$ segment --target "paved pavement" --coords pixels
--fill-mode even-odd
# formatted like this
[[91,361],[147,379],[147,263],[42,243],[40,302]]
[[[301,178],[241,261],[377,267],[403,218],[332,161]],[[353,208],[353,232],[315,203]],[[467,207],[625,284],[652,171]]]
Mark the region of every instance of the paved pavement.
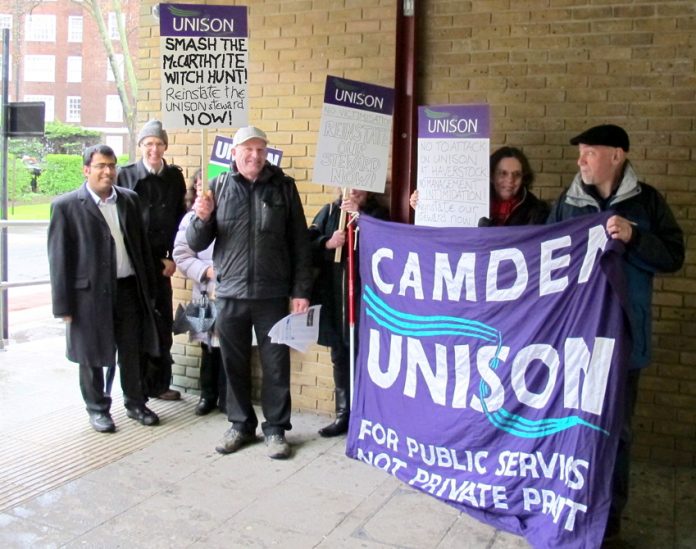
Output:
[[[161,415],[162,425],[149,429],[125,418],[120,401],[116,398],[113,410],[118,429],[115,434],[98,434],[90,429],[79,393],[76,368],[63,358],[62,324],[50,318],[47,306],[11,317],[10,342],[0,356],[0,507],[0,547],[198,548],[265,547],[300,548],[468,548],[509,549],[530,547],[522,538],[486,526],[425,494],[417,492],[382,471],[344,456],[345,439],[322,439],[315,433],[327,418],[307,413],[295,413],[288,437],[294,448],[293,458],[284,462],[267,459],[262,441],[228,457],[216,454],[213,447],[227,426],[226,417],[216,413],[199,419],[192,412],[198,397],[191,395],[176,403],[152,402],[152,407]],[[615,547],[684,549],[696,547],[696,470],[636,464],[633,473],[633,493],[623,527],[624,541]]]

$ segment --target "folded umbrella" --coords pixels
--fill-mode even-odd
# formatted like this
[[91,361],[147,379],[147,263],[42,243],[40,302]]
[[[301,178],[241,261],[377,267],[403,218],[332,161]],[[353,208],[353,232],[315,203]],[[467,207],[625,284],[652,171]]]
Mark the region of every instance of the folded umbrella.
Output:
[[216,319],[217,313],[215,302],[208,297],[207,292],[203,291],[199,299],[191,302],[185,305],[179,304],[176,311],[172,329],[174,334],[179,334],[187,332],[200,333],[204,333],[210,331]]

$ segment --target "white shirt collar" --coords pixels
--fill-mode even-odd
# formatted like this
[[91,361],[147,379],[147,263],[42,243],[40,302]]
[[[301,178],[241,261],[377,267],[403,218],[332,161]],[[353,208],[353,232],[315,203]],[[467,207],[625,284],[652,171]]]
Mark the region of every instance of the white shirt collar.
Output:
[[86,184],[86,188],[94,201],[98,206],[101,203],[115,203],[117,199],[117,195],[115,190],[112,185],[110,196],[103,200],[90,188],[89,184]]
[[143,157],[142,161],[145,168],[149,173],[158,174],[163,170],[164,166],[164,162],[162,161],[159,167],[156,168],[150,165],[146,162],[144,158]]

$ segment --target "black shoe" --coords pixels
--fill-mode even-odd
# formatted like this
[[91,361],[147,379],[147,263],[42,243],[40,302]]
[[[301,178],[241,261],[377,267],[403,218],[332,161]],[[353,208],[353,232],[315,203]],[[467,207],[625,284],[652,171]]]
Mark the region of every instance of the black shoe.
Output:
[[195,409],[195,415],[202,416],[206,415],[216,408],[215,400],[208,399],[201,397]]
[[109,413],[107,412],[90,412],[89,415],[89,420],[90,424],[95,431],[102,433],[115,432],[115,425]]
[[319,430],[318,432],[321,436],[326,438],[339,436],[346,433],[348,431],[349,421],[349,416],[347,413],[336,418],[336,420],[327,426]]
[[127,408],[126,413],[127,417],[137,420],[141,424],[145,426],[153,426],[159,424],[159,418],[156,413],[151,410],[143,405],[142,407],[132,408]]

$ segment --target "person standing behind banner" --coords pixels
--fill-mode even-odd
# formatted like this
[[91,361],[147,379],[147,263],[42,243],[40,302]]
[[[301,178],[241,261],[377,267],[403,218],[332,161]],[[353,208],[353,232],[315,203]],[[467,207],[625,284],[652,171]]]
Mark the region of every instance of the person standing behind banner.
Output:
[[569,141],[579,149],[578,165],[580,170],[553,206],[547,222],[551,223],[601,211],[612,211],[616,214],[607,219],[606,230],[610,239],[618,239],[625,244],[624,266],[630,302],[628,314],[633,345],[625,387],[624,416],[612,478],[612,499],[605,534],[605,541],[609,542],[619,537],[622,512],[628,500],[630,452],[632,437],[631,422],[637,397],[640,371],[649,364],[651,351],[651,307],[654,275],[659,272],[668,273],[678,271],[684,262],[684,244],[683,233],[666,201],[656,189],[640,180],[626,154],[629,150],[629,137],[623,128],[610,124],[591,127]]
[[[490,211],[490,217],[484,217],[479,220],[478,226],[511,226],[545,224],[549,211],[549,206],[530,191],[535,175],[526,156],[519,148],[505,146],[496,150],[490,157],[490,188],[491,192]],[[411,195],[410,201],[411,207],[416,209],[418,200],[418,190]]]
[[284,433],[291,428],[290,363],[289,348],[283,344],[272,343],[268,333],[274,325],[288,314],[288,298],[292,298],[292,312],[304,312],[308,310],[312,283],[311,272],[311,255],[303,207],[294,180],[267,161],[267,136],[260,128],[250,126],[239,128],[233,139],[231,170],[211,181],[210,192],[198,197],[194,205],[195,215],[185,233],[192,251],[202,251],[215,240],[213,258],[217,276],[216,301],[218,314],[216,322],[227,380],[227,413],[231,425],[216,448],[218,453],[229,454],[256,440],[255,432],[258,422],[251,398],[252,383],[250,358],[252,338],[251,329],[255,328],[262,368],[261,404],[265,420],[262,425],[268,456],[273,459],[290,458],[291,450]]
[[479,226],[511,226],[544,224],[549,212],[549,205],[538,198],[530,191],[535,175],[525,154],[519,148],[505,146],[496,150],[490,157],[491,198],[490,209],[490,217],[479,220]]
[[[338,230],[341,211],[356,212],[381,219],[389,219],[388,210],[380,204],[373,194],[363,190],[351,189],[348,197],[344,200],[340,198],[322,208],[316,216],[309,228],[310,241],[312,245],[314,267],[319,271],[315,283],[312,302],[322,304],[320,320],[318,344],[330,347],[335,389],[335,421],[319,430],[321,437],[332,437],[347,433],[350,413],[350,359],[347,299],[347,260],[348,251],[344,248],[339,264],[335,260],[336,249],[343,247],[346,240],[346,230]],[[360,281],[356,258],[355,293],[359,300],[360,292]],[[360,310],[356,302],[356,311]]]
[[180,392],[170,388],[173,361],[171,356],[173,315],[171,278],[176,269],[172,256],[173,245],[179,224],[186,210],[185,203],[186,184],[180,167],[168,164],[163,157],[168,147],[168,136],[160,121],[152,120],[144,125],[137,138],[142,160],[123,167],[118,174],[117,185],[133,190],[139,195],[142,209],[142,215],[146,228],[156,270],[155,305],[159,315],[160,354],[158,358],[150,357],[145,360],[145,387],[149,397],[166,400],[177,400],[181,397]]
[[53,314],[66,322],[67,358],[79,364],[80,387],[92,428],[98,432],[114,432],[115,425],[111,416],[110,379],[105,383],[103,367],[115,368],[117,353],[121,384],[127,416],[147,426],[157,425],[159,417],[145,405],[147,400],[142,383],[141,356],[143,352],[158,353],[157,333],[151,301],[154,273],[137,194],[129,190],[114,187],[116,175],[116,155],[107,145],[97,145],[87,149],[83,156],[83,172],[87,180],[80,188],[57,198],[52,204],[48,235],[48,248]]
[[[195,409],[195,414],[200,416],[206,415],[217,406],[222,411],[226,411],[226,380],[223,367],[218,337],[214,328],[210,331],[202,333],[191,333],[189,339],[200,342],[201,350],[200,378],[201,394],[199,401]],[[214,243],[204,250],[198,253],[191,250],[186,239],[186,230],[195,212],[189,211],[182,220],[175,241],[172,256],[177,267],[185,276],[193,281],[192,296],[192,302],[200,299],[203,291],[210,299],[214,298],[216,276],[212,261]],[[192,207],[194,202],[202,187],[201,171],[199,168],[194,174],[191,185],[187,192],[187,206]]]

